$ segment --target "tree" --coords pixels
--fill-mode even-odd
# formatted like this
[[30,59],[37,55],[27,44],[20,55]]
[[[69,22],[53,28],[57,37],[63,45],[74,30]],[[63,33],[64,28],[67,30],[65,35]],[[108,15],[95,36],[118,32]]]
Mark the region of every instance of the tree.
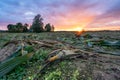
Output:
[[51,30],[52,31],[54,31],[55,28],[54,25],[52,25]]
[[17,30],[16,25],[10,24],[8,25],[7,26],[7,27],[10,33],[11,32],[16,32]]
[[18,22],[20,23],[16,23],[16,32],[23,32],[23,27],[22,23]]
[[13,24],[9,24],[8,26],[7,24],[7,29],[11,32],[12,32],[12,28]]
[[32,26],[31,27],[31,31],[36,32],[40,32],[44,31],[43,26],[43,21],[42,23],[43,19],[40,14],[39,14],[35,16],[33,20]]
[[20,22],[15,24],[19,27],[23,26],[22,23],[21,24]]
[[30,26],[26,23],[24,25],[21,23],[16,23],[16,25],[10,24],[7,26],[9,32],[27,32],[28,30],[28,28],[26,27]]
[[47,25],[46,23],[45,30],[45,31],[50,32],[51,30],[51,26],[49,22]]
[[29,26],[26,22],[23,27],[23,32],[27,32],[28,30],[28,26]]
[[54,31],[54,25],[51,26],[49,22],[47,25],[46,23],[45,30],[45,31],[50,32],[50,31]]
[[50,32],[50,31],[54,31],[54,25],[51,26],[49,22],[47,25],[46,23],[45,30],[45,31]]

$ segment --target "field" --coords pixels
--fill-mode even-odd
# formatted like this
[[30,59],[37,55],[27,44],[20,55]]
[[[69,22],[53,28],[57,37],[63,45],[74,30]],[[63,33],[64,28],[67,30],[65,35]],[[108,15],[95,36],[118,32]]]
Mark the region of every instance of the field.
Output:
[[[120,31],[97,31],[95,32],[84,32],[80,37],[76,37],[75,34],[75,32],[55,32],[35,33],[0,33],[0,50],[2,50],[7,45],[6,43],[11,41],[15,42],[16,41],[23,41],[25,46],[26,45],[31,47],[35,50],[30,52],[34,53],[34,54],[31,59],[22,63],[16,67],[11,71],[2,77],[1,76],[0,80],[32,80],[37,77],[38,80],[120,80]],[[66,58],[61,59],[51,62],[49,66],[48,66],[44,68],[42,73],[38,73],[38,72],[44,65],[46,60],[47,60],[49,53],[50,53],[55,50],[59,50],[58,49],[66,50],[66,54],[67,54],[67,50],[72,52],[73,50],[75,53],[79,53],[81,55],[70,56]],[[37,41],[45,43],[45,45],[44,46],[40,46],[42,45],[36,43],[34,44],[30,43],[34,41],[38,42]],[[29,45],[24,41],[29,41],[30,44]],[[32,48],[27,48],[28,52]],[[21,44],[16,44],[16,46],[20,45]],[[10,46],[6,48],[8,49],[11,47]],[[52,43],[52,47],[51,45]]]

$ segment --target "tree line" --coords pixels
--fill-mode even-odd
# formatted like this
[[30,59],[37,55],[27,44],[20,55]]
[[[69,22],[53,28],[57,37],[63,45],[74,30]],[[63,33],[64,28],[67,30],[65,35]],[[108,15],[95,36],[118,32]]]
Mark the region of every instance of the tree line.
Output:
[[[52,25],[49,23],[44,26],[43,19],[40,14],[37,15],[34,17],[32,25],[30,26],[26,23],[25,24],[22,24],[22,23],[16,23],[15,25],[14,24],[8,24],[7,27],[9,32],[51,32],[51,31],[54,31],[55,28],[54,28],[54,25]],[[30,27],[30,28],[29,27]],[[29,28],[29,29],[28,28]]]

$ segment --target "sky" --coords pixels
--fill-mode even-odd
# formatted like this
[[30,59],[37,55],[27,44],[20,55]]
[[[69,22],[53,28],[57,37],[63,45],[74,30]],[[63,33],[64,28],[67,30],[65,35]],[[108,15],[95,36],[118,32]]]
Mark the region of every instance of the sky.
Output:
[[6,30],[7,28],[6,26],[9,24],[15,24],[19,22],[26,23],[28,23],[30,26],[32,23],[33,19],[35,15],[40,14],[43,18],[44,25],[48,23],[50,23],[54,25],[55,26],[55,30],[58,31],[62,30],[63,31],[74,31],[83,29],[86,30],[120,30],[120,0],[0,0],[0,29]]

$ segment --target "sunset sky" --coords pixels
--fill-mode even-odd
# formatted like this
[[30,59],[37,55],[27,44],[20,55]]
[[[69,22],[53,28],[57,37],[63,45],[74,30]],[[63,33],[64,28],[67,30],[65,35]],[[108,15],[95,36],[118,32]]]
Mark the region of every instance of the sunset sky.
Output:
[[44,24],[49,23],[54,24],[56,32],[57,31],[62,30],[66,31],[70,31],[74,30],[74,31],[83,29],[84,28],[86,30],[120,30],[120,0],[0,0],[0,29],[8,29],[5,27],[9,24],[15,24],[18,22],[27,23],[31,25],[34,17],[36,15],[40,13],[44,20],[43,22],[46,23]]

